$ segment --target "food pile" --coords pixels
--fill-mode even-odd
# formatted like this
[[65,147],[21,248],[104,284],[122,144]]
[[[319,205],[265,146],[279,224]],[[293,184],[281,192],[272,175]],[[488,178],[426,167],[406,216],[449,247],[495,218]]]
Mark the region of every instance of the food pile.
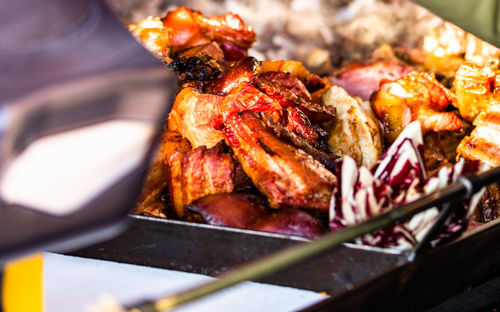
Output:
[[[500,101],[498,61],[479,56],[498,56],[498,51],[480,40],[453,28],[453,43],[448,32],[437,29],[427,37],[423,48],[398,50],[385,45],[376,50],[370,60],[350,64],[324,78],[309,72],[301,62],[290,60],[258,60],[247,53],[256,39],[256,33],[235,14],[207,17],[184,7],[169,12],[162,18],[150,17],[130,26],[130,31],[154,54],[176,73],[179,79],[179,91],[167,120],[162,142],[153,162],[136,210],[137,214],[314,238],[329,230],[336,230],[364,220],[370,216],[386,211],[443,187],[463,174],[476,173],[490,166],[500,166]],[[484,192],[458,204],[462,206],[448,221],[440,238],[451,237],[465,230],[470,219],[478,224],[497,218],[500,190],[495,184]],[[436,218],[440,206],[409,219],[409,221],[361,238],[360,243],[383,247],[405,247],[415,245]],[[440,40],[443,32],[449,41]]]

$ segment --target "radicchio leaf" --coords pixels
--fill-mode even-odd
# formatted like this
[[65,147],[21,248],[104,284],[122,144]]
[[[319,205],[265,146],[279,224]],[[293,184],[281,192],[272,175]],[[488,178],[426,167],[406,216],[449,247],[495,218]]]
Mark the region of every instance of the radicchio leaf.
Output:
[[[417,120],[405,128],[397,139],[389,148],[371,171],[364,167],[357,167],[356,162],[347,155],[337,164],[339,183],[334,190],[331,201],[330,210],[330,227],[332,231],[352,225],[366,220],[370,217],[387,211],[444,187],[462,175],[478,172],[482,170],[477,162],[466,163],[461,158],[453,168],[443,167],[436,176],[429,179],[425,176],[425,169],[423,159],[423,138],[420,124]],[[356,243],[380,247],[390,247],[404,249],[413,247],[422,239],[439,214],[440,207],[436,207],[417,214],[406,222],[397,224],[358,239]],[[481,191],[468,200],[462,202],[461,209],[457,209],[445,225],[445,230],[436,237],[435,243],[460,233],[467,227],[467,219],[482,195]]]

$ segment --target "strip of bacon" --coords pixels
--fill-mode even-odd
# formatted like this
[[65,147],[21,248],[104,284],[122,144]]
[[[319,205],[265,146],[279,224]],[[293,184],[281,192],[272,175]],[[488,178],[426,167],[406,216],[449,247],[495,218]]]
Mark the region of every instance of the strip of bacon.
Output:
[[299,207],[327,211],[333,187],[336,182],[336,177],[322,165],[302,150],[292,146],[278,139],[271,129],[265,125],[258,113],[249,111],[232,114],[226,119],[225,130],[226,143],[230,146],[243,169],[251,179],[256,187],[267,197],[272,208],[287,207]]

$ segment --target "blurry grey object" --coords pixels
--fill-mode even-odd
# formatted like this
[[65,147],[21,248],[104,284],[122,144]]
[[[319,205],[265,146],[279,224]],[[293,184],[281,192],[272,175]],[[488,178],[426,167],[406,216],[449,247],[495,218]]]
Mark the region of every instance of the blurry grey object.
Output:
[[59,82],[65,82],[117,69],[134,68],[158,65],[155,59],[143,51],[142,47],[133,40],[126,29],[118,26],[116,20],[102,3],[96,0],[76,0],[72,1],[58,0],[41,1],[35,0],[24,0],[20,1],[0,0],[0,79],[0,104],[24,95],[36,89]]
[[[66,250],[107,238],[123,227],[125,217],[134,205],[151,157],[153,142],[157,140],[176,89],[175,77],[136,41],[103,2],[95,0],[50,0],[41,2],[34,0],[12,1],[0,0],[0,98],[0,170],[2,185],[2,197],[0,203],[0,263],[15,256],[49,247],[59,250]],[[20,162],[28,165],[29,170],[20,166],[8,176],[7,172]],[[124,144],[118,149],[114,144],[121,138]],[[31,152],[37,157],[27,157]],[[105,160],[98,164],[96,158]],[[22,171],[25,179],[19,179]],[[40,201],[38,195],[46,195]]]

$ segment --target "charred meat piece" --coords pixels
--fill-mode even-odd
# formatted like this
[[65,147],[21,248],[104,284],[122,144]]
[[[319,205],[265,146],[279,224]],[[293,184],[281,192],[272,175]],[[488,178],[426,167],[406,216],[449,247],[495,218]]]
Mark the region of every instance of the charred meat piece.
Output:
[[306,212],[299,209],[291,208],[284,208],[270,215],[269,217],[258,220],[257,224],[252,229],[259,231],[275,233],[285,235],[291,235],[304,237],[312,239],[316,238],[325,232],[324,228],[319,221]]
[[224,194],[215,194],[202,197],[191,203],[187,208],[191,211],[200,214],[205,222],[212,225],[225,226],[239,228],[249,229],[255,226],[257,220],[265,217],[270,214],[267,210],[267,203],[265,199],[260,196],[241,193],[226,193]]
[[288,73],[302,81],[309,93],[313,96],[312,93],[319,91],[331,85],[330,84],[327,78],[320,78],[320,77],[307,71],[303,64],[297,61],[277,60],[279,61],[263,61],[262,64],[261,73],[270,72],[281,72]]
[[278,85],[283,88],[285,88],[290,92],[291,92],[297,97],[303,99],[307,101],[311,101],[312,100],[311,96],[309,92],[302,81],[288,72],[270,71],[260,73],[258,77],[260,78]]
[[171,62],[168,66],[174,70],[181,82],[197,81],[206,82],[213,81],[224,69],[223,59],[224,55],[216,41],[208,44],[194,47],[182,52],[178,57],[178,58]]
[[182,89],[178,94],[168,118],[168,129],[171,131],[177,131],[187,138],[194,148],[201,146],[205,146],[211,148],[219,142],[224,139],[223,133],[215,128],[219,122],[219,107],[224,97],[211,94],[203,94],[190,87]]
[[480,113],[474,121],[473,125],[476,126],[469,136],[466,136],[460,143],[457,149],[457,153],[463,157],[470,160],[478,160],[491,166],[500,166],[500,106],[493,106],[488,109]]
[[225,135],[227,144],[232,148],[234,154],[247,174],[252,180],[254,184],[268,199],[272,208],[287,207],[299,207],[327,211],[333,187],[336,182],[336,177],[314,158],[303,151],[280,140],[269,127],[265,125],[259,112],[244,111],[229,116],[225,121]]
[[482,111],[492,106],[500,104],[500,79],[498,67],[498,61],[491,61],[484,67],[480,68],[473,65],[463,64],[456,73],[453,86],[456,96],[456,102],[454,104],[459,110],[462,117],[471,123],[478,115]]
[[499,213],[500,193],[500,187],[498,183],[496,183],[488,186],[480,201],[471,219],[474,221],[484,223],[494,220],[498,217]]
[[238,87],[233,89],[230,94],[224,97],[219,109],[223,123],[230,116],[237,112],[248,110],[262,112],[264,112],[270,116],[276,122],[282,120],[283,110],[280,104],[275,100],[256,88],[251,84],[247,82],[241,82]]
[[255,33],[251,27],[245,25],[238,15],[231,13],[225,15],[215,16],[209,18],[205,17],[200,13],[189,9],[184,6],[176,10],[168,12],[163,20],[164,26],[172,31],[172,36],[168,43],[176,52],[199,45],[206,44],[215,41],[219,44],[229,60],[233,60],[235,56],[246,55],[246,51],[253,43],[256,39]]
[[265,114],[261,114],[262,119],[267,127],[271,128],[278,138],[294,146],[303,150],[326,167],[332,171],[335,167],[335,162],[337,158],[335,155],[326,153],[321,150],[315,147],[318,146],[318,142],[314,142],[314,144],[310,144],[303,136],[297,134],[286,128],[282,125],[273,121],[269,116]]
[[386,80],[397,80],[412,71],[411,67],[392,61],[379,61],[371,64],[359,63],[355,63],[348,66],[335,73],[333,77],[330,80],[332,84],[342,87],[352,96],[357,96],[365,100],[369,100],[371,95],[375,92],[379,90],[381,81]]
[[194,56],[188,58],[184,57],[178,58],[169,64],[169,66],[176,74],[179,80],[184,83],[192,81],[198,81],[203,82],[210,81],[217,77],[221,70],[220,67],[210,63],[209,61],[205,61],[198,57]]
[[176,215],[180,218],[186,216],[186,209],[189,204],[195,200],[209,194],[228,193],[234,191],[234,162],[230,154],[224,152],[224,145],[221,141],[221,143],[208,150],[205,146],[201,146],[187,153],[175,152],[168,160],[168,169],[169,177],[168,184],[170,188],[170,195]]
[[176,132],[165,131],[158,149],[154,156],[148,171],[148,174],[144,182],[141,194],[136,207],[134,213],[139,214],[144,214],[159,217],[166,217],[166,214],[164,210],[165,206],[161,200],[160,196],[167,186],[166,168],[165,164],[173,153],[177,152],[182,153],[186,153],[191,150],[191,146],[189,142]]
[[423,148],[424,154],[424,166],[426,170],[427,177],[432,177],[436,175],[442,167],[452,167],[453,165],[449,162],[444,153],[441,143],[439,134],[435,133],[429,133],[424,136],[424,144]]
[[462,122],[460,118],[451,112],[443,112],[451,102],[453,98],[452,93],[433,78],[433,77],[426,73],[412,72],[393,82],[388,82],[382,83],[380,90],[372,96],[372,107],[375,113],[382,123],[384,136],[388,139],[389,142],[393,142],[402,130],[413,121],[417,120],[421,122],[423,132],[456,131],[462,129]]
[[254,77],[256,73],[260,70],[260,65],[261,63],[252,57],[247,57],[237,63],[232,67],[227,70],[221,77],[214,81],[210,88],[210,92],[215,94],[222,95],[226,95],[239,86],[244,82],[249,83],[253,83]]
[[[309,93],[304,93],[308,89],[302,90],[300,89],[301,81],[287,73],[266,72],[255,79],[255,86],[259,89],[278,102],[283,107],[299,107],[307,116],[311,116],[315,120],[331,120],[335,115],[335,110],[318,103],[312,102],[312,99]],[[275,74],[288,75],[287,79],[275,79],[280,76]],[[275,81],[265,79],[264,77],[271,76],[267,74],[273,74]],[[285,86],[288,84],[292,84],[291,89]],[[297,80],[295,84],[291,83],[293,79]],[[294,89],[294,85],[299,87],[295,88]],[[279,83],[285,83],[283,85]],[[300,96],[296,94],[302,94]]]
[[317,125],[313,125],[304,113],[297,107],[288,107],[284,110],[285,116],[283,122],[287,129],[301,136],[312,146],[316,148],[320,147],[322,139],[327,133]]
[[343,88],[336,86],[332,86],[323,96],[323,100],[326,105],[334,107],[337,112],[336,118],[327,125],[329,132],[328,143],[328,147],[333,153],[339,157],[346,155],[354,159],[358,165],[362,165],[368,168],[372,168],[377,162],[382,155],[382,139],[378,121],[372,111],[368,102],[359,102],[348,94]]
[[200,215],[206,223],[213,225],[247,229],[275,233],[279,234],[300,236],[308,238],[315,238],[326,232],[319,221],[306,212],[298,209],[286,208],[280,210],[276,212],[272,212],[267,209],[267,202],[262,196],[240,193],[207,195],[191,203],[188,207],[189,210]]

